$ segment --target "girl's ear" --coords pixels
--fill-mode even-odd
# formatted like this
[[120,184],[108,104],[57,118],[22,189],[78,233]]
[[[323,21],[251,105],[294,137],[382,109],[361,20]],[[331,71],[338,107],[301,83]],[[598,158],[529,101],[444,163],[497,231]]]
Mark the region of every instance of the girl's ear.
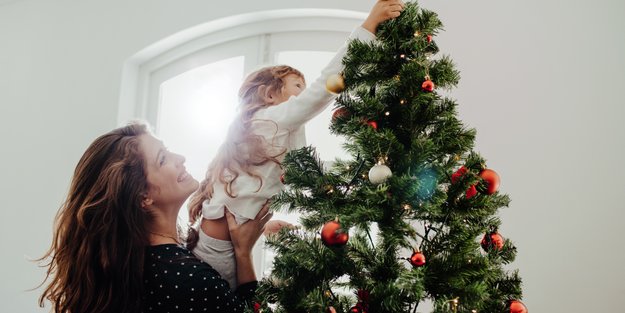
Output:
[[259,86],[258,91],[265,104],[271,105],[275,104],[276,98],[273,88],[267,87],[266,85],[263,85]]

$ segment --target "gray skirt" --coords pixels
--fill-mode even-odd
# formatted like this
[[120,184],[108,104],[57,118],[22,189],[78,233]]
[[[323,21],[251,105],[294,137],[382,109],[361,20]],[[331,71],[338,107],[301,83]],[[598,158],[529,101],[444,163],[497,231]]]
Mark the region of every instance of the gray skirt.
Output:
[[199,240],[197,245],[193,251],[192,251],[194,255],[214,268],[221,276],[225,280],[229,283],[231,290],[235,290],[237,286],[237,276],[235,255],[233,246],[231,241],[222,240],[213,238],[207,235],[199,228]]

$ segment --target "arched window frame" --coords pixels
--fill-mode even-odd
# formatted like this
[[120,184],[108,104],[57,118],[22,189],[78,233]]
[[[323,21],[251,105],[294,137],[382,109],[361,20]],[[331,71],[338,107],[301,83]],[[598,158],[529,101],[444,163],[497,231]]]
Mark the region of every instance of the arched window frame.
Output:
[[189,69],[237,54],[246,56],[246,60],[256,60],[252,62],[246,62],[245,71],[248,72],[262,64],[273,64],[273,55],[282,50],[309,50],[313,48],[324,51],[335,51],[355,26],[361,24],[367,13],[353,11],[329,9],[283,9],[243,14],[223,18],[193,27],[163,39],[140,51],[126,61],[123,68],[118,115],[118,123],[122,124],[129,120],[138,118],[146,120],[158,131],[158,100],[159,87],[162,82]]

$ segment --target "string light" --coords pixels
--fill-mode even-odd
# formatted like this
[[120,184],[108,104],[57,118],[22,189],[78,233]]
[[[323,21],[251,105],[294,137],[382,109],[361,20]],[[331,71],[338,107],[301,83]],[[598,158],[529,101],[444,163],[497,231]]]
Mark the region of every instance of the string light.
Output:
[[457,312],[457,309],[459,301],[458,298],[454,298],[454,299],[447,301],[451,303],[452,308],[453,312]]
[[388,111],[384,113],[386,114],[384,115],[389,116],[390,114],[390,112]]

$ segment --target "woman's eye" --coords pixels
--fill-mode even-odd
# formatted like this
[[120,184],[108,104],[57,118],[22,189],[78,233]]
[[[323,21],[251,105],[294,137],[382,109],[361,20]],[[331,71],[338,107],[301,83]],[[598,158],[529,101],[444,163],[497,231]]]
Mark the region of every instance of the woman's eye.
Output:
[[159,164],[162,165],[165,163],[165,155],[163,154],[160,159]]

